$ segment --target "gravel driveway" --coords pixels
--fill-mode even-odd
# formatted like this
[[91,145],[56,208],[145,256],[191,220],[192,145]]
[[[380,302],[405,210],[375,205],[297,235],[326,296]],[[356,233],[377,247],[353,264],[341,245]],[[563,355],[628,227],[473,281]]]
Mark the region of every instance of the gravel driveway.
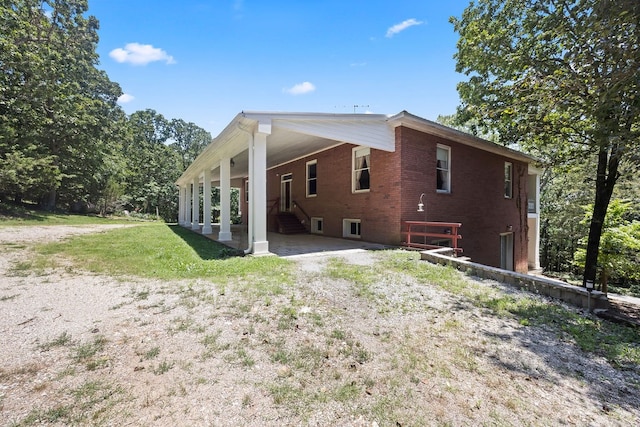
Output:
[[[70,262],[56,267],[38,266],[30,247],[33,243],[55,241],[75,234],[105,231],[105,226],[0,227],[0,425],[268,426],[295,425],[381,426],[432,425],[640,425],[640,373],[614,369],[602,358],[582,352],[555,331],[521,325],[513,318],[496,315],[431,285],[390,273],[366,288],[351,281],[326,277],[327,268],[338,261],[366,268],[376,262],[379,252],[354,251],[340,255],[299,257],[296,261],[297,283],[279,294],[260,294],[243,282],[211,283],[205,280],[169,281],[91,275]],[[482,285],[502,290],[500,283],[482,281]]]

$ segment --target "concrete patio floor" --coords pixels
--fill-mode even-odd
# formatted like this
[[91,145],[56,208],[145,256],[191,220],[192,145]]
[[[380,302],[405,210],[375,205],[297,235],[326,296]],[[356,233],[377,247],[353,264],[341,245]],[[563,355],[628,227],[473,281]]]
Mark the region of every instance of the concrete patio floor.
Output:
[[[273,232],[270,232],[266,235],[269,242],[269,249],[270,253],[286,258],[291,258],[321,254],[326,255],[333,253],[373,250],[387,249],[391,246],[374,243],[321,236],[313,234],[294,234],[286,235]],[[241,225],[232,225],[231,229],[233,241],[219,242],[234,248],[243,250],[248,247],[247,230],[247,226]],[[213,240],[217,241],[219,229],[219,225],[212,224],[213,233],[204,235]],[[200,229],[192,231],[200,233]]]

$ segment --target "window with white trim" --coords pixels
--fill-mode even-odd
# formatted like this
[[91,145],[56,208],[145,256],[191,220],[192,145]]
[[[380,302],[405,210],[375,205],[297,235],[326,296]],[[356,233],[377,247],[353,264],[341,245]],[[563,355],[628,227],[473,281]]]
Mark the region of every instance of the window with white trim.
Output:
[[357,147],[353,149],[352,156],[352,192],[365,192],[370,190],[370,147]]
[[315,197],[317,194],[317,160],[313,160],[306,163],[306,197]]
[[319,217],[311,217],[310,221],[311,229],[311,233],[319,234],[323,234],[323,218]]
[[512,176],[513,168],[512,163],[508,162],[505,162],[504,167],[504,198],[512,198],[513,194]]
[[437,192],[448,193],[451,191],[450,182],[450,164],[451,152],[450,147],[445,146],[441,145],[437,145],[437,160],[436,164],[437,186]]
[[343,237],[348,238],[361,238],[361,219],[343,219]]

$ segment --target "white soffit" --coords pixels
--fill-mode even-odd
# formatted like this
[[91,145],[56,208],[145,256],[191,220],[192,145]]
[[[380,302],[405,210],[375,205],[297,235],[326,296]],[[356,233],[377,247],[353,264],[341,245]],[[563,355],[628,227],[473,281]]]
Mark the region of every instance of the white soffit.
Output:
[[317,118],[313,117],[302,119],[282,119],[274,118],[273,123],[274,128],[329,140],[357,145],[362,145],[377,149],[391,152],[395,150],[395,133],[393,127],[388,124],[386,116],[376,115],[364,118],[348,117],[338,119],[330,117],[323,117]]

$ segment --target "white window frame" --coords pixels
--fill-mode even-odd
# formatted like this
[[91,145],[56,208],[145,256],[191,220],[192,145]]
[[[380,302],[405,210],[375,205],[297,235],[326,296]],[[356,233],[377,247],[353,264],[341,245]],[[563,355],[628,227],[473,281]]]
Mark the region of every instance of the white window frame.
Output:
[[[317,197],[318,190],[317,183],[318,183],[317,178],[317,159],[315,159],[310,161],[306,162],[306,197],[309,198],[313,197]],[[316,171],[315,177],[311,178],[310,179],[309,172],[309,166],[312,166],[310,165],[315,165],[315,173]],[[310,193],[310,185],[309,185],[311,180],[315,181],[315,193],[313,194]]]
[[323,234],[324,228],[324,222],[322,217],[311,217],[310,220],[311,233],[318,234]]
[[[438,193],[451,193],[451,147],[439,144],[437,144],[436,157],[436,170],[437,180],[441,170],[446,172],[446,178],[444,182],[444,189],[439,189],[436,182],[436,188]],[[447,168],[442,168],[438,167],[438,149],[445,150],[447,153]]]
[[[370,147],[359,146],[352,149],[351,175],[352,189],[352,193],[360,193],[369,192],[371,187],[371,164],[370,166],[371,151]],[[363,189],[357,189],[358,173],[359,171],[363,171],[366,170],[369,175],[369,188]],[[368,156],[369,160],[366,168],[357,168],[356,161],[356,153],[361,153],[362,155],[358,157]]]
[[510,162],[504,162],[504,195],[505,199],[509,199],[513,198],[513,164]]
[[[361,219],[354,219],[348,218],[343,220],[343,237],[346,238],[361,239]],[[357,228],[358,234],[351,234],[351,228],[352,224],[357,224]]]

